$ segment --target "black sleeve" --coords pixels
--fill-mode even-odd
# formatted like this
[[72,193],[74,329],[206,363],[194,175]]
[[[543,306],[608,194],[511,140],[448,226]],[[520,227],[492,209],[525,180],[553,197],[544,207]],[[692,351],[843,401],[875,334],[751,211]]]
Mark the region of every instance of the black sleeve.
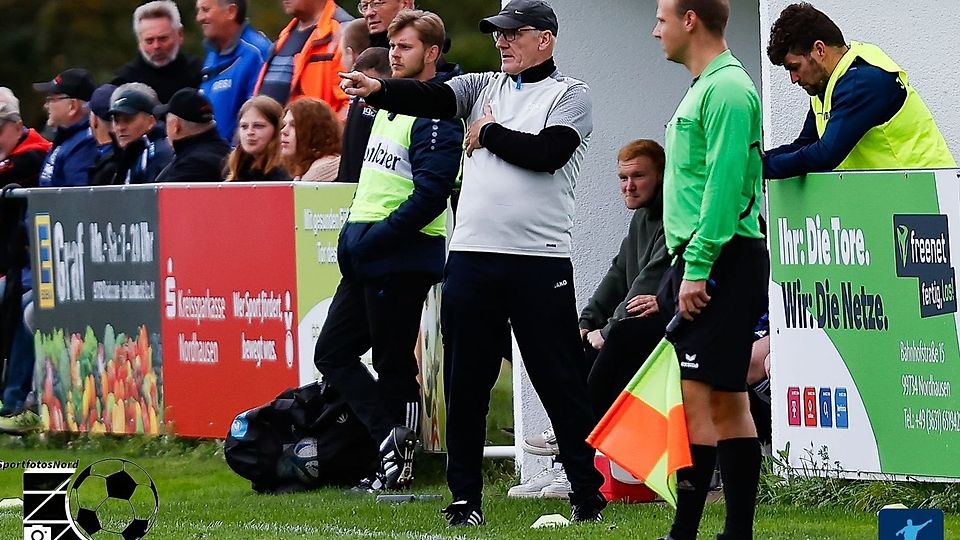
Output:
[[522,168],[538,172],[553,173],[564,166],[573,156],[581,141],[580,136],[576,130],[568,126],[556,125],[545,128],[537,135],[515,131],[495,123],[485,125],[481,132],[480,137],[482,146],[505,161]]
[[380,79],[382,90],[365,98],[367,102],[376,107],[400,114],[414,117],[446,119],[455,117],[457,113],[457,100],[454,90],[446,84],[435,82],[425,82],[408,79],[396,79],[384,80]]

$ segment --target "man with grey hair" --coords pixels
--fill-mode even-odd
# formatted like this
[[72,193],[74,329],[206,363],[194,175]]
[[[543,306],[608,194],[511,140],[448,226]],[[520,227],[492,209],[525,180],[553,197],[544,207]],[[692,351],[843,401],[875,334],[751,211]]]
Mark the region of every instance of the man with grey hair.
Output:
[[590,89],[581,81],[560,74],[552,58],[559,24],[552,6],[541,0],[511,0],[499,14],[480,21],[480,31],[491,35],[501,57],[501,72],[460,75],[442,83],[400,79],[378,80],[357,72],[342,75],[345,93],[365,98],[373,105],[394,113],[430,118],[462,118],[468,124],[461,196],[443,284],[441,320],[447,354],[444,381],[447,397],[447,479],[454,501],[444,511],[451,526],[476,526],[485,522],[481,507],[483,479],[481,464],[490,394],[499,373],[502,355],[499,338],[510,323],[523,357],[523,363],[556,431],[561,457],[571,483],[571,521],[598,522],[606,502],[599,491],[604,479],[594,465],[594,451],[584,442],[597,421],[589,402],[570,257],[576,182],[593,128]]
[[84,186],[89,183],[88,172],[97,157],[96,143],[90,131],[88,103],[95,88],[92,78],[85,69],[72,68],[64,71],[48,82],[34,83],[34,89],[45,94],[44,107],[48,115],[47,125],[56,129],[54,144],[45,159],[39,180],[39,186],[46,187]]
[[264,35],[253,30],[246,17],[248,0],[196,0],[196,21],[200,24],[204,38],[205,57],[200,88],[212,104],[219,134],[226,140],[232,141],[237,123],[237,114],[243,103],[252,96],[259,73],[268,53],[263,51],[264,44],[268,52],[272,44]]
[[173,159],[174,151],[163,129],[158,126],[153,109],[159,105],[155,90],[142,83],[128,83],[118,87],[111,97],[111,105],[108,113],[112,120],[117,143],[120,149],[117,164],[117,172],[111,184],[134,184],[155,182],[158,175]]
[[115,72],[112,84],[120,85],[130,82],[143,82],[155,90],[161,102],[166,102],[177,90],[187,87],[198,88],[201,81],[202,62],[198,57],[182,53],[180,49],[183,43],[184,36],[180,13],[176,4],[171,0],[154,0],[138,7],[133,14],[133,28],[138,42],[139,54],[137,58],[124,65]]
[[43,162],[52,145],[35,130],[24,126],[19,107],[19,100],[9,88],[0,86],[0,186],[16,183],[24,187],[36,187]]
[[212,104],[199,90],[186,88],[175,93],[168,104],[157,107],[154,111],[156,117],[165,119],[167,138],[173,145],[175,152],[175,159],[157,177],[157,182],[215,182],[220,181],[226,158],[230,151],[230,146],[218,135]]

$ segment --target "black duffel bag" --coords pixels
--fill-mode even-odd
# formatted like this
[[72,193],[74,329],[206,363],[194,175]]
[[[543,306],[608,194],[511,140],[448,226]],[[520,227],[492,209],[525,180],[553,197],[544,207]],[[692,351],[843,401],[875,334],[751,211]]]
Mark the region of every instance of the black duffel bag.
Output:
[[239,414],[233,422],[225,443],[225,457],[228,464],[237,474],[251,481],[253,490],[262,493],[278,493],[302,491],[327,486],[352,486],[375,471],[379,460],[377,447],[367,430],[331,385],[322,382],[284,391],[271,402]]

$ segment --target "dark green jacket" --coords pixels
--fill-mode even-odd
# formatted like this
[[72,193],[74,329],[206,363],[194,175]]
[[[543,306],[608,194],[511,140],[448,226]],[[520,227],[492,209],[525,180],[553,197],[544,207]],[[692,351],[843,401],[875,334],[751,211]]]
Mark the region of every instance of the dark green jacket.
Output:
[[671,262],[666,248],[662,220],[662,200],[659,196],[656,202],[649,207],[635,210],[628,231],[612,264],[580,315],[580,327],[589,330],[601,329],[601,333],[605,339],[613,323],[627,316],[626,307],[629,300],[639,294],[655,295],[662,276]]

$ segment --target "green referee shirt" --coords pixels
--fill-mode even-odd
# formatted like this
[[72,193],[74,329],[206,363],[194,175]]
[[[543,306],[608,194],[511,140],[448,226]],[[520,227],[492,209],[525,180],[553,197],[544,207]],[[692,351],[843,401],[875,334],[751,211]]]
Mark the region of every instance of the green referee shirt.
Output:
[[762,165],[760,151],[762,136],[762,120],[759,96],[752,81],[738,60],[727,50],[717,56],[691,85],[666,129],[666,160],[664,182],[664,228],[667,247],[672,255],[685,244],[683,255],[686,265],[683,279],[694,281],[706,280],[722,248],[734,235],[762,239],[758,219],[762,191]]

